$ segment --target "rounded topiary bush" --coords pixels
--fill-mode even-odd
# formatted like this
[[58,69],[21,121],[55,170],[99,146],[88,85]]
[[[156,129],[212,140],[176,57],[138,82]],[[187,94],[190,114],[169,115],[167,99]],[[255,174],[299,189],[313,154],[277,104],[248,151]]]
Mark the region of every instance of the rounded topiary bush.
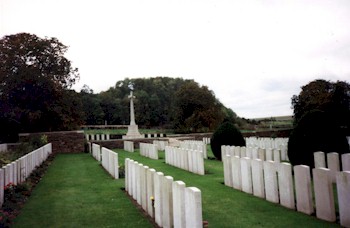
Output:
[[302,164],[314,168],[314,158],[313,153],[319,151],[326,153],[331,152],[336,152],[340,154],[349,153],[349,146],[346,137],[338,126],[334,122],[330,115],[322,111],[314,110],[305,114],[297,124],[291,133],[288,144],[288,157],[293,166]]
[[219,126],[212,136],[211,141],[211,148],[214,155],[218,160],[221,160],[221,147],[222,145],[239,146],[245,146],[245,141],[242,134],[241,133],[232,123],[228,122],[225,122]]

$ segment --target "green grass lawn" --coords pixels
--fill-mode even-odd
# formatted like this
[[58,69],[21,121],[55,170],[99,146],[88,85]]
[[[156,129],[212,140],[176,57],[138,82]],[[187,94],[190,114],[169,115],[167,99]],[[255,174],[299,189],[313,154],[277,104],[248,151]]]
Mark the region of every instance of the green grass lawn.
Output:
[[90,154],[58,154],[44,177],[36,187],[28,201],[18,217],[15,219],[13,227],[152,227],[151,223],[145,218],[141,214],[121,189],[124,185],[123,179],[116,181],[104,171],[97,161],[92,158]]
[[[34,191],[30,199],[15,222],[14,227],[148,227],[152,226],[135,207],[120,188],[124,187],[124,179],[114,180],[88,154],[77,154],[75,155],[58,155],[45,176]],[[226,186],[223,184],[224,180],[222,163],[215,160],[205,160],[206,176],[201,176],[164,164],[164,152],[160,153],[160,160],[153,160],[139,155],[138,149],[134,154],[117,149],[121,166],[127,157],[162,172],[166,175],[172,176],[176,180],[183,180],[187,186],[194,186],[202,190],[203,219],[209,222],[209,227],[335,227],[339,227],[338,224],[325,222],[317,219],[313,216],[308,216],[269,202]]]

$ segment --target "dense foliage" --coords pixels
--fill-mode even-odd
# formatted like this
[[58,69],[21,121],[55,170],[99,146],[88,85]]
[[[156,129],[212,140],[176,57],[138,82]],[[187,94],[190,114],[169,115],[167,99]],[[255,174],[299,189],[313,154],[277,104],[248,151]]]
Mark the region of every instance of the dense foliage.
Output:
[[223,145],[238,146],[246,146],[245,141],[243,136],[239,130],[230,122],[225,122],[219,126],[212,136],[211,141],[211,148],[214,155],[218,160],[221,160],[221,146]]
[[346,139],[346,135],[350,135],[350,85],[346,82],[338,81],[334,83],[324,80],[319,79],[313,81],[302,87],[300,94],[292,96],[292,106],[294,109],[294,128],[290,136],[288,146],[288,156],[293,165],[303,164],[314,168],[314,160],[313,153],[319,151],[327,153],[330,152],[344,153],[349,152],[349,146]]
[[350,84],[342,81],[338,81],[334,83],[329,81],[319,79],[313,81],[302,87],[302,90],[299,95],[294,95],[292,98],[292,106],[294,110],[294,114],[295,124],[297,124],[305,114],[313,110],[320,110],[325,112],[330,116],[326,121],[331,121],[338,125],[342,131],[343,131],[350,136]]
[[135,106],[135,115],[136,123],[144,128],[152,128],[157,127],[162,128],[173,129],[177,132],[181,133],[213,131],[222,121],[227,120],[242,124],[242,121],[232,110],[227,108],[217,100],[213,92],[209,90],[207,86],[201,86],[193,80],[185,80],[181,78],[158,77],[150,78],[125,79],[117,82],[115,86],[106,91],[94,95],[92,90],[85,86],[80,93],[82,100],[86,124],[103,124],[105,120],[109,124],[129,124],[129,101],[128,96],[130,92],[129,85],[132,84],[136,98],[134,102]]
[[24,33],[6,36],[0,39],[0,125],[5,127],[6,131],[1,131],[1,138],[11,137],[11,133],[41,131],[72,129],[81,124],[81,113],[80,101],[77,97],[74,91],[70,91],[69,89],[79,77],[77,69],[72,67],[70,61],[63,56],[68,48],[55,38],[41,38],[35,35]]
[[314,167],[314,158],[313,153],[319,151],[327,153],[332,152],[336,152],[340,154],[349,153],[349,146],[346,137],[337,124],[327,112],[316,110],[306,113],[297,124],[291,133],[288,144],[288,156],[292,165],[297,165],[301,164]]

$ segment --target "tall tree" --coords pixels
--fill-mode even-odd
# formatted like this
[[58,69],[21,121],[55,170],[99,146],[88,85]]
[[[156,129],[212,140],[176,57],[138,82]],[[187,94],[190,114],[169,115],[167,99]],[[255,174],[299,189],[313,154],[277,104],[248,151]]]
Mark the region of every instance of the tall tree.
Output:
[[294,95],[292,98],[292,106],[294,109],[294,113],[295,123],[297,124],[305,114],[313,110],[318,110],[326,112],[333,119],[329,121],[335,121],[338,126],[345,132],[349,134],[350,126],[350,84],[342,81],[338,81],[334,83],[326,80],[319,79],[313,81],[302,87],[302,90],[299,95]]
[[41,38],[35,35],[26,33],[20,33],[13,35],[5,36],[0,41],[0,117],[1,121],[11,125],[16,124],[20,131],[39,131],[74,128],[80,121],[80,115],[73,106],[77,105],[78,100],[67,101],[67,93],[73,94],[67,91],[76,81],[79,77],[78,68],[73,68],[70,61],[64,57],[68,47],[64,45],[55,38]]
[[177,111],[176,114],[176,124],[175,129],[182,131],[193,132],[201,132],[215,129],[225,118],[224,113],[222,108],[223,106],[215,97],[212,91],[211,91],[205,86],[199,86],[195,81],[191,80],[185,84],[176,92],[175,97]]
[[96,94],[94,94],[93,90],[86,85],[84,85],[80,92],[80,98],[82,103],[82,107],[84,123],[87,125],[102,125],[104,121],[104,113],[101,107],[101,101],[100,97]]

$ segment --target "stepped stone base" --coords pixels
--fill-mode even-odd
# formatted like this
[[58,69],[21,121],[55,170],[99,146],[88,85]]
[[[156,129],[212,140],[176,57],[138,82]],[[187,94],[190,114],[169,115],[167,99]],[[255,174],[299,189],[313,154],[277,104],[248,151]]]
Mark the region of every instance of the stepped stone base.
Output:
[[138,129],[138,125],[129,125],[128,127],[128,131],[126,135],[123,136],[123,139],[130,139],[145,138],[143,137],[145,136],[140,134]]

